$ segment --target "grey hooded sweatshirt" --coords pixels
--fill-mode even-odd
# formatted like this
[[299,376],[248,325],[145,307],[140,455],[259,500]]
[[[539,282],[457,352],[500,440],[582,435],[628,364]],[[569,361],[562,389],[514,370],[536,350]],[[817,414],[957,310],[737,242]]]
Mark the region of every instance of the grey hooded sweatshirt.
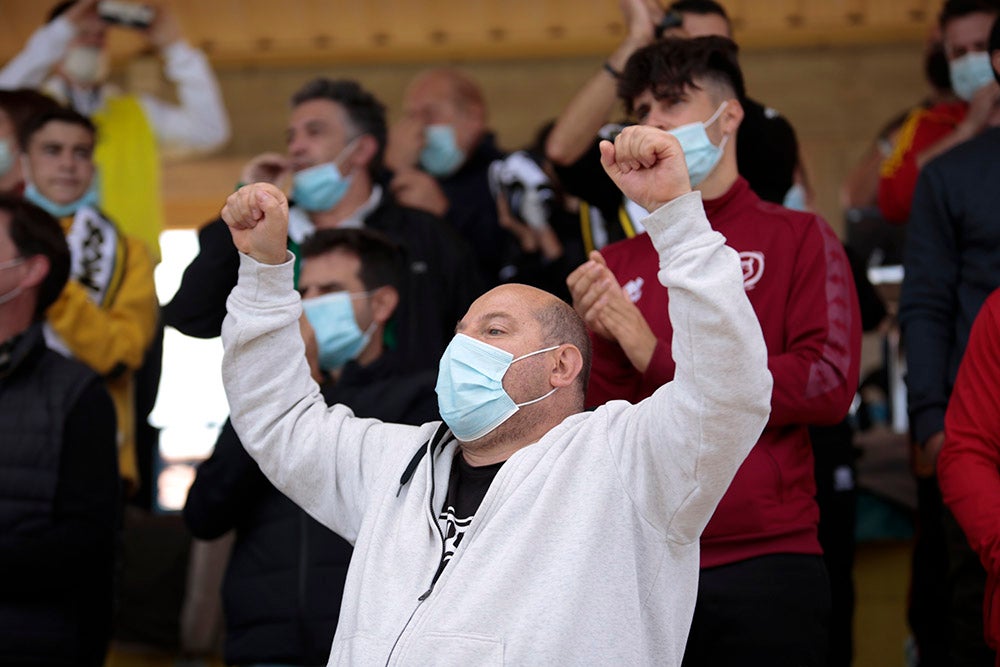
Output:
[[[235,429],[272,483],[322,523],[355,544],[329,665],[680,665],[693,612],[699,571],[699,536],[736,471],[759,436],[768,418],[772,383],[759,324],[745,295],[739,258],[709,226],[697,192],[661,206],[644,223],[660,256],[659,281],[670,291],[669,312],[675,331],[672,350],[678,366],[675,379],[636,406],[617,400],[590,412],[572,415],[533,444],[518,450],[499,470],[454,556],[432,585],[444,552],[439,516],[458,442],[446,435],[440,447],[427,446],[440,423],[412,427],[356,418],[344,406],[327,407],[309,372],[299,331],[300,300],[292,285],[292,261],[271,267],[242,256],[238,284],[230,294],[223,332],[223,374]],[[414,456],[423,445],[433,451]]]

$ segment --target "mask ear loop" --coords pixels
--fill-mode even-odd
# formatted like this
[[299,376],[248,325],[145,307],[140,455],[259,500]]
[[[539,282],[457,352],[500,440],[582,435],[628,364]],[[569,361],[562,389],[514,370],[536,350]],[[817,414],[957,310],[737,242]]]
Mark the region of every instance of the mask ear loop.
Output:
[[[538,402],[550,396],[557,391],[558,387],[554,387],[552,390],[538,398],[524,402],[514,404],[519,408],[527,406]],[[522,359],[539,354],[558,349],[560,345],[550,347],[535,351],[521,356],[514,359],[510,362],[511,364]]]
[[703,127],[707,128],[713,124],[719,118],[726,107],[729,101],[724,100],[713,114],[708,120],[703,123]]
[[363,136],[363,134],[359,134],[352,138],[337,155],[332,162],[337,166],[338,171],[343,175],[345,175],[341,169],[341,161],[345,154],[349,154],[351,150],[355,147]]
[[[705,129],[706,129],[717,121],[728,104],[728,100],[724,100],[710,118],[702,124]],[[724,149],[729,139],[729,134],[724,134],[722,139],[717,147],[720,151]]]

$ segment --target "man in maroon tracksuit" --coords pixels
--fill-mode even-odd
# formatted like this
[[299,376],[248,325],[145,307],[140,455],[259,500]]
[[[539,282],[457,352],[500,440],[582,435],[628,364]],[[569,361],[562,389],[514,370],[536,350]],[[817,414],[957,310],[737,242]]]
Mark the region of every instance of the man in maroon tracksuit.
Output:
[[[837,423],[845,417],[857,386],[861,336],[858,303],[848,261],[838,238],[823,219],[762,201],[737,172],[735,136],[744,112],[739,102],[743,86],[734,44],[723,37],[660,41],[633,54],[617,83],[619,95],[639,123],[673,132],[681,142],[694,187],[701,192],[710,223],[742,257],[745,289],[762,327],[774,382],[770,422],[724,497],[702,536],[699,593],[684,665],[826,665],[829,589],[817,535],[818,511],[808,425]],[[596,405],[615,399],[640,401],[674,376],[667,292],[659,286],[657,255],[645,234],[607,246],[568,278],[575,306],[591,328],[595,351],[587,404]]]

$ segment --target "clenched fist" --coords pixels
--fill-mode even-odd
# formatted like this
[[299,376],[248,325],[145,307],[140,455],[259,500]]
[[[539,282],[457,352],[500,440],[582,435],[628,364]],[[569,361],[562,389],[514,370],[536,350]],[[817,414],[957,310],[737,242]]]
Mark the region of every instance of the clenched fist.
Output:
[[261,263],[270,264],[281,264],[285,262],[287,257],[288,200],[283,192],[274,185],[267,183],[254,183],[241,188],[229,196],[220,215],[229,227],[237,249]]
[[630,199],[651,212],[668,202],[691,191],[690,182],[682,149],[674,136],[665,131],[647,126],[631,126],[625,128],[615,139],[614,143],[605,140],[600,143],[601,161],[606,171],[621,191]]

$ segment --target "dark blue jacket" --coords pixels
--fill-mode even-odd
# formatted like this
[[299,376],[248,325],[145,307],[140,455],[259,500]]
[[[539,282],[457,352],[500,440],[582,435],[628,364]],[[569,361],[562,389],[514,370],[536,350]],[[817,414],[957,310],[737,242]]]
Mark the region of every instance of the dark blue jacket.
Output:
[[899,316],[906,351],[908,404],[911,429],[918,442],[922,443],[935,433],[944,430],[944,413],[973,322],[987,296],[1000,285],[1000,128],[993,128],[939,156],[922,169],[914,195],[904,254],[905,275],[900,299]]

